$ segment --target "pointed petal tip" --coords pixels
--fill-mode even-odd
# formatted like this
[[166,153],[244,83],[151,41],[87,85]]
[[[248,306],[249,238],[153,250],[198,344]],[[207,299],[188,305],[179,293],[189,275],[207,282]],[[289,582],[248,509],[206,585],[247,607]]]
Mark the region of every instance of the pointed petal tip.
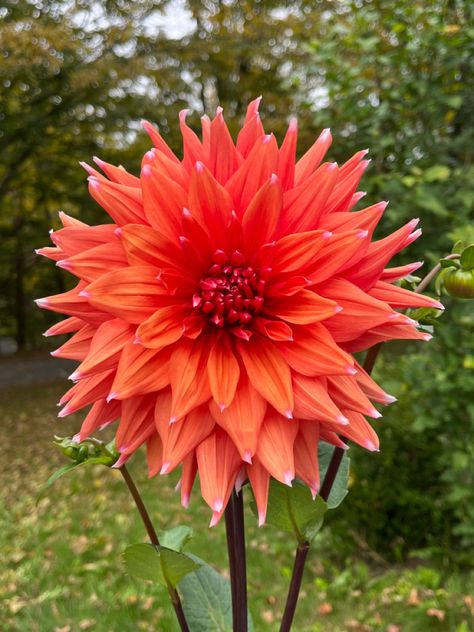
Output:
[[122,236],[123,232],[122,228],[121,227],[117,227],[114,231],[114,235],[119,238]]
[[58,414],[58,418],[62,418],[70,414],[71,410],[69,409],[71,408],[66,405]]
[[364,447],[370,451],[374,452],[378,452],[379,450],[379,446],[370,440],[366,440],[364,443]]
[[278,183],[278,175],[274,173],[273,172],[270,178],[270,185],[274,185]]
[[69,271],[71,268],[72,267],[70,263],[67,259],[62,259],[64,260],[60,260],[56,261],[56,266]]
[[291,487],[292,486],[292,482],[295,477],[294,473],[290,470],[286,470],[283,474],[283,481],[286,485]]
[[393,403],[397,401],[397,398],[394,396],[387,394],[385,394],[384,399],[384,403],[389,404]]
[[143,343],[142,342],[139,336],[137,335],[136,335],[133,341],[133,344],[139,345]]
[[130,455],[126,454],[121,454],[118,459],[112,466],[112,468],[118,469],[122,467],[126,462],[128,459]]
[[36,305],[42,308],[47,307],[49,303],[48,299],[46,298],[38,298],[40,299],[36,299],[33,301],[37,304]]
[[171,463],[168,461],[163,463],[161,468],[160,471],[160,475],[164,475],[168,473],[170,468]]
[[368,236],[369,232],[368,230],[363,229],[357,231],[356,236],[359,239],[364,239]]
[[357,370],[354,366],[350,365],[349,364],[346,368],[346,373],[349,375],[353,375],[357,374],[358,371]]
[[82,375],[79,371],[75,371],[69,375],[68,379],[72,381],[77,381],[81,379]]
[[288,419],[293,419],[293,413],[291,409],[287,409],[286,411],[285,409],[284,416]]
[[221,413],[223,413],[223,412],[227,407],[228,406],[224,403],[220,403],[219,402],[218,407]]
[[210,529],[211,528],[217,525],[221,517],[221,513],[217,512],[213,512],[211,520],[209,524]]
[[148,178],[149,177],[152,175],[152,168],[150,164],[144,164],[141,170],[140,176]]
[[195,165],[195,169],[197,174],[201,174],[204,170],[204,164],[201,162],[203,161],[196,161]]
[[373,408],[369,409],[367,413],[367,415],[374,419],[378,419],[382,417],[383,416],[374,406]]
[[298,121],[296,117],[291,117],[289,121],[288,130],[288,132],[293,133],[294,133],[297,131],[298,127]]
[[190,495],[186,493],[182,493],[181,496],[181,506],[182,504],[183,508],[188,509],[189,505],[190,497]]
[[86,290],[81,290],[83,291],[79,292],[79,296],[85,298],[90,298],[91,294],[90,292]]
[[345,425],[349,425],[349,420],[346,416],[341,414],[336,417],[336,421],[338,424]]
[[327,240],[331,238],[333,234],[332,231],[324,231],[321,236],[323,240],[324,239]]
[[214,500],[212,506],[213,512],[218,513],[222,512],[224,505],[224,503],[222,498],[218,498]]
[[171,416],[168,423],[171,425],[177,422],[178,420],[177,416],[176,415],[172,415],[174,416]]
[[341,312],[342,310],[343,312],[343,307],[339,305],[336,305],[334,308],[334,313],[336,314]]
[[433,336],[432,335],[428,333],[424,333],[422,336],[424,341],[428,342],[432,340]]
[[247,463],[250,464],[252,464],[252,452],[249,450],[245,450],[242,456],[242,460]]
[[258,513],[258,526],[260,527],[264,526],[264,525],[266,521],[266,510],[259,510]]
[[117,398],[119,395],[119,393],[115,391],[111,392],[110,392],[106,398],[106,402],[108,403],[113,400]]
[[52,351],[51,350],[50,355],[53,357],[58,357],[60,352],[59,349],[57,349]]

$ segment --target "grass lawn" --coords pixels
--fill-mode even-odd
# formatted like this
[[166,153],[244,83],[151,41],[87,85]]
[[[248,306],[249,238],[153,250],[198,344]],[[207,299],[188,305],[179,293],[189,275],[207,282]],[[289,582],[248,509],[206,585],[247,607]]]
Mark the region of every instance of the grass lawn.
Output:
[[[57,420],[55,404],[64,390],[64,384],[49,384],[26,388],[11,388],[0,392],[1,499],[0,505],[0,630],[7,632],[74,632],[84,630],[103,632],[154,631],[173,632],[177,627],[164,590],[124,574],[121,555],[127,545],[146,540],[144,531],[119,472],[100,466],[79,468],[57,482],[48,495],[35,505],[36,488],[66,459],[50,445],[54,434],[72,435],[77,428],[79,419]],[[294,628],[295,632],[318,631],[331,632],[358,631],[408,632],[441,631],[469,632],[474,629],[474,576],[456,574],[446,575],[426,565],[407,568],[374,567],[355,557],[340,566],[328,560],[327,552],[332,546],[331,533],[327,528],[311,552]],[[256,631],[277,631],[291,569],[293,544],[290,537],[269,527],[258,529],[252,514],[246,510],[250,606]],[[182,509],[174,489],[177,475],[148,480],[144,460],[141,454],[130,463],[130,470],[143,495],[158,531],[179,524],[193,525],[194,537],[187,548],[221,570],[227,567],[224,524],[208,530],[210,513],[196,492],[188,512]]]

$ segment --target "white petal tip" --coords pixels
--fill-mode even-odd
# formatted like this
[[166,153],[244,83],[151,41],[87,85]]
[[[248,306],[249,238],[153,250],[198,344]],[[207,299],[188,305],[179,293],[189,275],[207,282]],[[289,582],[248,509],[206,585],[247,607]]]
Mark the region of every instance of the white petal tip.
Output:
[[50,352],[50,355],[53,357],[58,357],[60,353],[60,350],[58,349],[56,350],[54,350]]
[[384,403],[389,404],[393,403],[397,401],[397,398],[391,395],[386,394],[384,397]]
[[294,478],[294,474],[292,471],[288,470],[283,473],[283,483],[291,487],[292,486],[292,482]]
[[367,414],[372,418],[377,419],[382,417],[383,416],[376,408],[372,408],[371,410],[370,408]]
[[252,452],[249,450],[245,450],[242,456],[242,460],[247,463],[250,464],[252,463]]
[[293,419],[293,414],[292,410],[288,409],[284,412],[284,416],[289,419]]
[[258,526],[260,527],[264,526],[266,519],[266,512],[264,511],[259,511],[258,514]]
[[42,308],[47,307],[49,303],[48,299],[46,298],[41,298],[35,300],[36,305]]
[[170,462],[166,462],[162,464],[162,466],[160,470],[160,475],[164,475],[168,473],[170,469]]
[[189,494],[181,494],[181,505],[186,509],[188,509],[189,505],[190,498]]
[[218,498],[220,499],[215,499],[212,505],[212,508],[214,513],[218,513],[222,512],[224,504],[222,499]]
[[70,414],[70,408],[67,406],[66,406],[57,414],[58,418],[63,418]]
[[353,375],[357,374],[357,369],[354,367],[350,365],[346,368],[346,373],[349,375]]
[[221,413],[227,408],[227,405],[223,403],[219,403],[221,404],[218,404],[218,407]]
[[378,446],[373,442],[369,440],[365,440],[364,445],[369,451],[374,451],[372,452],[379,451],[379,450]]
[[81,290],[83,291],[79,292],[79,296],[85,298],[90,298],[91,294],[90,292],[86,290]]
[[106,398],[106,402],[108,403],[113,400],[118,398],[119,393],[117,392],[111,392]]
[[349,425],[349,420],[346,416],[342,415],[340,415],[336,417],[336,421],[338,424],[345,425]]
[[171,425],[172,424],[176,423],[178,420],[179,419],[175,416],[171,416],[168,423]]
[[219,522],[221,515],[219,512],[213,512],[213,513],[209,526],[211,528],[213,527]]

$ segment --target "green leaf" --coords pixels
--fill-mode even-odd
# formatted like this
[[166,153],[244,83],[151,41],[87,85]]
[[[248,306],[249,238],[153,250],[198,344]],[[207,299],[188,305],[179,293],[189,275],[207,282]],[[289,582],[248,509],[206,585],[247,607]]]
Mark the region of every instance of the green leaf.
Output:
[[[294,534],[299,542],[312,541],[323,524],[324,515],[327,509],[326,503],[318,496],[313,500],[310,490],[304,485],[296,480],[291,487],[272,479],[270,485],[266,522],[280,529]],[[252,501],[251,506],[253,512],[257,515],[256,503]]]
[[[188,626],[192,632],[232,632],[232,610],[230,582],[215,570],[194,555],[188,554],[192,560],[201,565],[196,571],[189,574],[179,582],[179,590],[182,596],[183,608]],[[248,618],[248,630],[252,632],[253,628],[250,612]]]
[[175,587],[182,578],[193,571],[198,569],[200,566],[187,555],[161,546],[157,547],[149,543],[141,543],[128,546],[123,555],[125,565],[128,572],[132,575],[139,578],[152,581],[166,587],[168,585]]
[[425,171],[424,178],[426,182],[443,181],[449,178],[451,171],[447,166],[443,165],[434,165]]
[[461,265],[464,269],[469,270],[474,269],[474,244],[464,249],[461,254],[460,261]]
[[73,463],[69,463],[63,466],[54,472],[47,480],[44,484],[40,486],[36,500],[36,504],[43,497],[45,493],[55,482],[57,480],[64,475],[81,464],[74,462]]
[[159,549],[159,556],[163,575],[167,582],[169,584],[174,587],[187,575],[193,571],[196,571],[200,566],[195,562],[186,554],[169,549],[161,546]]
[[166,586],[166,584],[161,566],[160,557],[157,548],[153,545],[149,543],[138,543],[127,547],[123,554],[125,566],[128,573],[138,578],[152,581],[161,585]]
[[[350,464],[350,459],[344,454],[336,477],[327,501],[327,508],[331,509],[335,508],[341,504],[348,492],[348,487]],[[318,455],[321,481],[324,481],[325,476],[335,448],[331,445],[325,442],[319,442]]]
[[192,528],[184,525],[180,525],[159,534],[159,539],[162,546],[175,551],[181,551],[185,544],[192,538],[193,532]]

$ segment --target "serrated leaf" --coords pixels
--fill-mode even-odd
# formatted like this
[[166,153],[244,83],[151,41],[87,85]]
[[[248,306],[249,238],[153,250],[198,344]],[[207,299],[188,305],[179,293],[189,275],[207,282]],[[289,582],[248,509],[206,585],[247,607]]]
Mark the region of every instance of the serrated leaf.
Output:
[[[322,525],[327,506],[323,499],[318,496],[313,500],[310,490],[304,485],[295,480],[291,488],[273,479],[270,484],[266,522],[280,529],[294,534],[299,542],[312,541]],[[257,515],[256,503],[252,501],[251,506],[253,512]]]
[[460,259],[461,266],[465,269],[468,270],[474,269],[474,245],[470,245],[462,251]]
[[[182,596],[183,609],[189,628],[192,632],[232,632],[232,610],[230,582],[215,570],[196,556],[189,553],[190,559],[201,565],[196,571],[189,574],[179,582],[179,590]],[[253,627],[250,612],[248,618],[248,631],[253,632]]]
[[162,546],[175,551],[181,551],[185,544],[192,538],[193,532],[192,528],[184,525],[180,525],[163,532],[159,533],[159,540]]
[[[337,474],[327,501],[327,505],[328,509],[333,509],[341,504],[348,492],[348,487],[350,464],[350,460],[348,456],[344,454]],[[320,478],[323,482],[335,448],[331,445],[325,442],[320,442],[318,449],[318,456],[320,471]]]

